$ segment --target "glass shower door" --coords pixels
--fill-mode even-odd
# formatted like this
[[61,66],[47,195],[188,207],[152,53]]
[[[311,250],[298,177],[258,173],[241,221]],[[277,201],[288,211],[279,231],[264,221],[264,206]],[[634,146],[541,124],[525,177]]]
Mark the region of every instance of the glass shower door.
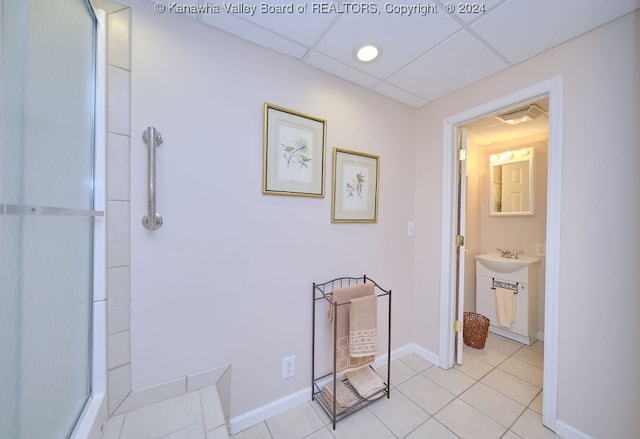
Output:
[[101,213],[93,211],[93,174],[94,146],[95,44],[96,22],[91,8],[85,0],[31,0],[11,1],[1,0],[0,9],[0,368],[0,436],[8,438],[64,438],[69,436],[90,395],[93,216]]

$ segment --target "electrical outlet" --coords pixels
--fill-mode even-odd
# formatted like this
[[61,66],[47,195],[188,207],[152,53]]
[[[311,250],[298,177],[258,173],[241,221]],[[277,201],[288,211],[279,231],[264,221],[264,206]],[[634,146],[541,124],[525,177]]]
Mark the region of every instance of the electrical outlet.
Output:
[[536,246],[536,256],[545,256],[546,249],[544,248],[546,247],[544,243],[537,243]]
[[282,359],[282,379],[286,379],[294,376],[295,374],[295,356],[290,356]]

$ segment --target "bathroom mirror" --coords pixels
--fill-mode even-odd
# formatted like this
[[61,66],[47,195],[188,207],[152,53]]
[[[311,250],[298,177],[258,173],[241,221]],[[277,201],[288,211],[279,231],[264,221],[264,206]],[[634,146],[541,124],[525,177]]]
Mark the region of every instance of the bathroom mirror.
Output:
[[534,153],[533,148],[529,147],[489,155],[490,164],[490,215],[496,216],[517,215],[534,215],[534,195],[533,190],[534,166]]

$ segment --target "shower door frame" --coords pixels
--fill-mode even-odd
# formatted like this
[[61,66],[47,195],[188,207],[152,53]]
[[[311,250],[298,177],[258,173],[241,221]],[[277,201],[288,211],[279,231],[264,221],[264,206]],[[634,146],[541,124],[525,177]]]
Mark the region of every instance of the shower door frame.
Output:
[[[89,267],[91,279],[91,288],[89,312],[89,348],[87,354],[89,358],[88,368],[89,392],[74,424],[70,425],[69,439],[85,439],[97,428],[101,410],[106,400],[106,373],[107,369],[106,328],[107,307],[106,298],[106,114],[106,47],[107,29],[106,14],[101,10],[94,8],[91,0],[84,0],[87,10],[94,20],[95,31],[94,64],[94,108],[93,181],[93,205],[90,210],[82,211],[46,207],[11,205],[0,205],[0,215],[22,214],[28,210],[27,214],[62,215],[89,215],[93,217],[90,241],[92,245],[92,263]],[[0,32],[2,29],[2,8],[0,8]]]
[[86,439],[95,430],[100,419],[100,410],[106,402],[107,382],[107,310],[106,269],[107,265],[106,248],[107,211],[106,206],[106,147],[107,81],[106,77],[107,41],[107,17],[103,10],[95,8],[89,0],[85,0],[96,18],[95,76],[94,147],[94,210],[105,212],[103,216],[94,217],[93,234],[93,283],[91,363],[91,388],[89,397],[70,436],[71,439]]

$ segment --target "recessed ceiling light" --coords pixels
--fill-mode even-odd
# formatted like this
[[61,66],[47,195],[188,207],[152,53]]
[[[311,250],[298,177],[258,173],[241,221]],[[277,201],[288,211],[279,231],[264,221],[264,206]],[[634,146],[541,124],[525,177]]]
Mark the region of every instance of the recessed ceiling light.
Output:
[[380,49],[374,45],[370,44],[365,45],[361,46],[354,51],[355,57],[356,60],[362,63],[366,63],[371,62],[378,58],[380,54]]

